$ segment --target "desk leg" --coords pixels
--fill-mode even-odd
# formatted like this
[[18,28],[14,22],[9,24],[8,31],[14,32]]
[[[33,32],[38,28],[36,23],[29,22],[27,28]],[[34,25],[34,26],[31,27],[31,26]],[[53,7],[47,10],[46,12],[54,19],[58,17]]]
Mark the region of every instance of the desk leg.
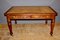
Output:
[[7,17],[8,26],[10,33],[10,35],[13,35],[12,28],[11,20],[8,18]]
[[17,24],[17,20],[15,20],[15,24]]
[[55,23],[55,19],[52,19],[51,22],[51,28],[50,35],[52,36],[53,35],[53,31]]
[[45,24],[47,24],[47,20],[46,19]]

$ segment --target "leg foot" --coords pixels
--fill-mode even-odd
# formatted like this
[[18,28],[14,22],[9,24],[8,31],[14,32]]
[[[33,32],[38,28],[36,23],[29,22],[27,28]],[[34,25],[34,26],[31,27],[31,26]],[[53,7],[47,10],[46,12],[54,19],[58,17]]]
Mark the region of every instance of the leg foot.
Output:
[[13,36],[13,33],[11,31],[10,35]]
[[53,36],[53,33],[51,31],[50,35]]

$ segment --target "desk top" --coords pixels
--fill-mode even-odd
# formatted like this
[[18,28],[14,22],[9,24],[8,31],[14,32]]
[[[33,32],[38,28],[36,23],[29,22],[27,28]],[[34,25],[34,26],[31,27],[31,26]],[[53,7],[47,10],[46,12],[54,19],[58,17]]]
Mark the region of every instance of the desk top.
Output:
[[17,14],[15,13],[19,14],[23,13],[21,14],[26,13],[32,13],[43,14],[43,13],[50,14],[55,13],[54,9],[53,11],[51,7],[47,6],[14,6],[10,8],[5,14],[5,15],[8,14]]

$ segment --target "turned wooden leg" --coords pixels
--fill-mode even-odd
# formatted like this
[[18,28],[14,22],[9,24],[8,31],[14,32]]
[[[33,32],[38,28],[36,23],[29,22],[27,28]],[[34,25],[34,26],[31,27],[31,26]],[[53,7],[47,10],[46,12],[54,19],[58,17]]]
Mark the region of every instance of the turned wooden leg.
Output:
[[17,20],[15,20],[15,24],[17,24]]
[[8,18],[7,17],[8,26],[10,33],[10,35],[13,35],[12,28],[11,20]]
[[45,24],[47,24],[47,20],[46,19]]
[[55,23],[55,19],[52,19],[51,22],[51,26],[50,35],[52,36],[53,35],[53,31]]

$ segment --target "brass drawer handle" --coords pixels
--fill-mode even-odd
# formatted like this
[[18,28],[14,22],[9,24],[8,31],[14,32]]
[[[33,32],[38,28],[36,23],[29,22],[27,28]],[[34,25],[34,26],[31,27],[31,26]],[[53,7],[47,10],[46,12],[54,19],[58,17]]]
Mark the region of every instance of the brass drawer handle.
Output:
[[32,15],[32,18],[39,18],[39,16]]
[[11,17],[14,18],[16,18],[16,16]]

